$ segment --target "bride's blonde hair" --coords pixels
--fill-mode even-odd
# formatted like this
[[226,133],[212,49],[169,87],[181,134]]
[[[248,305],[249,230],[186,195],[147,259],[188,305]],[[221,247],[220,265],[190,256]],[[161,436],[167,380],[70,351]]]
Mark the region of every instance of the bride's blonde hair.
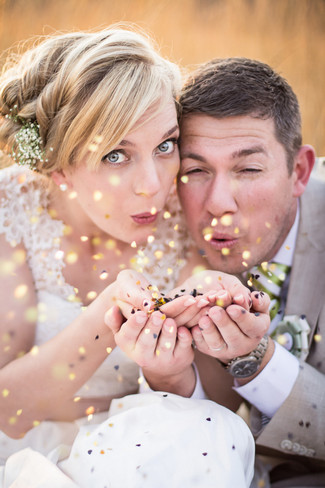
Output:
[[16,136],[25,121],[37,122],[45,158],[36,162],[37,171],[46,174],[74,165],[87,155],[87,160],[92,168],[96,167],[105,153],[115,147],[149,108],[154,107],[153,116],[171,96],[176,99],[181,82],[180,72],[176,65],[161,57],[151,40],[145,35],[128,28],[115,26],[96,32],[78,32],[51,36],[44,39],[37,45],[23,54],[18,62],[11,66],[6,65],[0,78],[0,111],[2,118],[0,125],[0,142],[3,149],[15,148]]

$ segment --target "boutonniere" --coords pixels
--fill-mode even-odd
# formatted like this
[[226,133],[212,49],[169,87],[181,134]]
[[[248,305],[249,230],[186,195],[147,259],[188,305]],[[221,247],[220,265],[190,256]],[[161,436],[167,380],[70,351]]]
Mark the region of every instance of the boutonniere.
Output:
[[271,337],[290,352],[300,359],[305,360],[308,354],[309,349],[308,346],[308,336],[310,332],[310,328],[306,319],[305,316],[291,315],[289,316],[285,316],[272,333]]

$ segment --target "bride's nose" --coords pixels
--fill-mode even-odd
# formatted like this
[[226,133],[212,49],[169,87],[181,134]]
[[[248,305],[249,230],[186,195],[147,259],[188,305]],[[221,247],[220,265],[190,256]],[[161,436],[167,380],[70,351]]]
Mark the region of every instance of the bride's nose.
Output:
[[143,164],[141,168],[136,173],[133,183],[133,187],[134,191],[137,195],[152,196],[158,193],[161,187],[161,183],[160,178],[155,164],[152,160],[151,162],[147,161],[147,164]]

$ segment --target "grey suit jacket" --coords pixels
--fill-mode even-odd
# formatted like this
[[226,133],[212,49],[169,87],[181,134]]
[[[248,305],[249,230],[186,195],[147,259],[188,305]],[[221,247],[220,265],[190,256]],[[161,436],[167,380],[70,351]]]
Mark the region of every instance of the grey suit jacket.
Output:
[[[309,339],[309,352],[306,362],[301,362],[299,375],[289,396],[268,424],[256,438],[257,452],[292,461],[297,461],[297,466],[306,465],[312,472],[317,464],[325,472],[325,183],[318,180],[311,179],[305,192],[301,197],[300,206],[301,211],[298,234],[291,273],[286,306],[284,315],[305,315],[311,328]],[[254,414],[252,418],[254,431]],[[257,419],[255,415],[255,425]]]

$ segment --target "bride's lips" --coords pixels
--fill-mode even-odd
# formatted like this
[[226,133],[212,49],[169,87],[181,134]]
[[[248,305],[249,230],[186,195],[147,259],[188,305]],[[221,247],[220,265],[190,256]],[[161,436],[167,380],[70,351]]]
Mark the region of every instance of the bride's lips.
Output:
[[209,244],[215,249],[220,251],[225,248],[232,249],[230,248],[234,247],[238,240],[237,236],[236,238],[230,235],[213,233],[212,238],[208,240]]
[[155,222],[158,216],[158,212],[157,212],[153,214],[150,212],[146,212],[144,213],[133,215],[131,217],[135,223],[142,225],[146,225]]

